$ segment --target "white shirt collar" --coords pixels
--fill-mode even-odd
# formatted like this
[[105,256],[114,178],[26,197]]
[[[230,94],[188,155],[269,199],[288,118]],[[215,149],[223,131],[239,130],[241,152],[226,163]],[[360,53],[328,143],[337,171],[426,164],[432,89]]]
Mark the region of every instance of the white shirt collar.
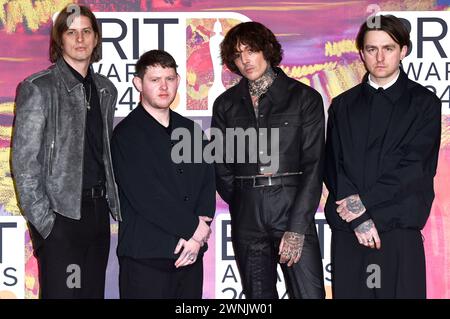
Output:
[[368,78],[368,82],[373,88],[377,89],[381,87],[385,90],[394,85],[398,78],[399,78],[400,74],[400,70],[398,70],[397,74],[394,79],[393,79],[388,83],[382,86],[381,86],[376,83],[372,81],[371,74],[369,74]]

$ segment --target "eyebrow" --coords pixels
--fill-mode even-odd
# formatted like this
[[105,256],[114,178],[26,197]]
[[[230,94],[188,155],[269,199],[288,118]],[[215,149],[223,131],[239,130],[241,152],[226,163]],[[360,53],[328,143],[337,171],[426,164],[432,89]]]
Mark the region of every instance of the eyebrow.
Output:
[[[66,31],[74,30],[73,31],[79,30],[76,28],[68,28]],[[91,27],[85,27],[83,28],[80,29],[83,30],[89,29],[93,30],[93,28]]]
[[[383,45],[382,48],[396,47],[395,46],[395,44],[390,44],[386,45]],[[365,45],[364,48],[377,48],[377,46],[368,44],[369,45]]]

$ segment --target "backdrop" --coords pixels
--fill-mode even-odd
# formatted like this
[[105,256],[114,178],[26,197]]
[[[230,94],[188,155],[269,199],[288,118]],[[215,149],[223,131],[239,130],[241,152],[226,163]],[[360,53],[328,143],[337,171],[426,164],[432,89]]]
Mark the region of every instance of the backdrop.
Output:
[[[131,83],[135,63],[140,54],[150,49],[159,48],[169,51],[177,60],[182,81],[177,98],[172,106],[174,110],[199,122],[205,129],[209,128],[212,102],[219,94],[237,82],[238,78],[220,64],[219,44],[228,30],[238,22],[251,20],[263,23],[275,33],[284,48],[283,70],[289,75],[313,87],[320,92],[327,109],[332,98],[359,83],[364,73],[354,42],[358,28],[365,18],[376,11],[393,12],[406,20],[411,30],[413,49],[402,63],[409,77],[425,85],[436,93],[443,103],[442,141],[435,185],[436,196],[428,223],[423,231],[427,261],[427,286],[429,298],[450,298],[450,216],[449,197],[446,193],[450,172],[449,131],[449,103],[450,43],[447,33],[450,20],[450,1],[379,1],[376,5],[369,1],[298,1],[280,2],[268,0],[169,0],[113,1],[15,0],[0,0],[0,275],[0,298],[36,298],[38,293],[37,268],[28,233],[18,208],[10,168],[10,144],[14,115],[14,98],[18,83],[27,76],[49,66],[48,54],[49,34],[53,15],[69,3],[88,4],[95,13],[101,24],[103,35],[103,59],[94,66],[95,70],[109,77],[119,89],[119,96],[116,114],[116,124],[137,105],[138,95]],[[231,247],[228,206],[217,196],[217,210],[209,250],[205,257],[204,298],[242,298],[240,282]],[[327,193],[325,187],[316,218],[321,245],[327,294],[330,298],[330,231],[323,216],[323,206]],[[107,279],[107,298],[118,298],[118,266],[115,251],[117,243],[117,224],[112,222],[112,240]],[[281,276],[279,285],[280,297],[286,297]]]

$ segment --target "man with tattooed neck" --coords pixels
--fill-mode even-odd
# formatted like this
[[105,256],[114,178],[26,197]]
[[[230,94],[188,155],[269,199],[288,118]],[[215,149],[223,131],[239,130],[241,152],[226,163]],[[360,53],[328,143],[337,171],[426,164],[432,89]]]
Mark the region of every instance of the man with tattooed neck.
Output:
[[402,22],[394,16],[379,16],[362,24],[356,39],[357,48],[368,72],[360,84],[335,98],[329,109],[327,134],[325,183],[329,191],[325,213],[332,230],[333,298],[426,298],[425,259],[421,230],[427,221],[434,196],[433,181],[436,171],[440,143],[441,121],[441,103],[434,93],[408,78],[401,67],[401,61],[407,54],[410,43],[409,32]]
[[[277,264],[281,264],[289,297],[293,299],[324,298],[323,272],[320,248],[314,218],[321,197],[324,148],[324,110],[321,95],[313,89],[287,76],[278,66],[282,58],[282,48],[272,32],[260,23],[246,22],[233,27],[226,35],[221,45],[222,62],[233,72],[242,76],[240,82],[217,98],[214,104],[211,126],[223,134],[218,134],[225,145],[222,162],[215,165],[217,189],[221,197],[229,204],[232,228],[232,241],[245,295],[248,299],[262,298],[275,299],[279,297],[276,289],[277,277]],[[238,139],[237,147],[230,146],[228,141]]]

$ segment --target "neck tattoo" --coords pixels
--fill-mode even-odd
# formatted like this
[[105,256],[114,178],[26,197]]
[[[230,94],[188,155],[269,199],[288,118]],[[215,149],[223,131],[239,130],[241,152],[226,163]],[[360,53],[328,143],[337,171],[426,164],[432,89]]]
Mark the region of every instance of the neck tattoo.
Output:
[[270,65],[269,65],[263,75],[258,79],[253,81],[249,81],[249,91],[252,98],[253,104],[255,111],[256,115],[257,115],[260,96],[268,91],[269,87],[271,86],[277,75],[274,71]]

